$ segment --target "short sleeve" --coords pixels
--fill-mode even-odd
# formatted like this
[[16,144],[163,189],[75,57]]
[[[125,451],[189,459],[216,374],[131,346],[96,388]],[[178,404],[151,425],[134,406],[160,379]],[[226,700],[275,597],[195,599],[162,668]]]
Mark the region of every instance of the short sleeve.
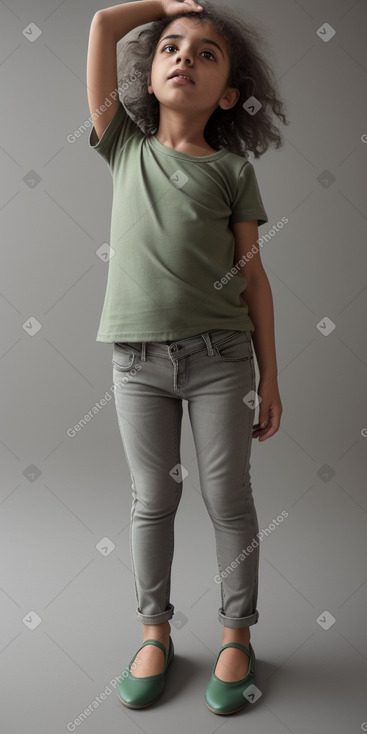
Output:
[[258,226],[269,221],[262,200],[254,168],[250,161],[246,161],[242,169],[238,178],[238,186],[236,195],[231,205],[232,213],[230,219],[230,224],[254,219],[258,219]]
[[128,139],[136,132],[143,134],[140,128],[128,114],[121,100],[114,116],[107,126],[99,140],[94,125],[89,136],[89,146],[100,154],[112,170],[117,151],[121,149]]

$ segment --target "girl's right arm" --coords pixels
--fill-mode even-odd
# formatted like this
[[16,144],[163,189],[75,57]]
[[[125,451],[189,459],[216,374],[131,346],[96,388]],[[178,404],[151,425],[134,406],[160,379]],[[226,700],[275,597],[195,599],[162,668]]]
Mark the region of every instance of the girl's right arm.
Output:
[[[135,27],[162,18],[163,14],[160,0],[140,0],[127,4],[123,4],[97,11],[93,17],[90,29],[87,58],[87,86],[88,102],[91,115],[98,112],[93,121],[98,138],[101,138],[104,131],[116,113],[120,102],[117,91],[118,87],[116,47],[118,41]],[[106,97],[111,104],[103,109]]]
[[[176,0],[135,0],[134,2],[126,3],[107,8],[97,11],[93,17],[90,29],[87,58],[87,89],[89,108],[92,116],[97,110],[98,112],[93,122],[98,138],[101,138],[104,131],[116,113],[120,103],[117,91],[118,87],[117,70],[116,45],[120,39],[136,27],[162,18],[168,15],[180,12],[201,9],[193,0],[185,0],[181,3]],[[107,97],[111,104],[102,109]]]

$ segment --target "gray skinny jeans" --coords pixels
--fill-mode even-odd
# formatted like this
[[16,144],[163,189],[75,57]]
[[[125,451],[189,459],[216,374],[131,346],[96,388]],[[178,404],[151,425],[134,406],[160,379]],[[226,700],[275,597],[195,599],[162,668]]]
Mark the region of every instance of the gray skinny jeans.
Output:
[[170,602],[171,571],[174,549],[174,520],[181,497],[185,471],[180,459],[182,400],[188,400],[188,410],[197,457],[201,493],[214,528],[219,573],[212,581],[220,587],[221,599],[218,618],[223,625],[233,628],[246,627],[257,623],[259,615],[257,608],[259,553],[259,544],[256,538],[259,531],[250,478],[250,458],[254,412],[251,392],[256,390],[251,331],[227,330],[214,330],[186,338],[165,342],[118,342],[113,344],[113,376],[115,403],[122,442],[132,481],[132,499],[130,533],[130,547],[137,603],[136,616],[142,624],[159,624],[172,618],[175,608]]

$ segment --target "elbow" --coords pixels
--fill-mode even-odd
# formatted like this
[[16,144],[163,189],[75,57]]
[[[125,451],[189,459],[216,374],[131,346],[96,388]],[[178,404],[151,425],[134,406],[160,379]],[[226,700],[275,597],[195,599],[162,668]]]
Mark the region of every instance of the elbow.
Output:
[[263,284],[269,282],[265,271],[262,267],[254,272],[246,274],[247,286],[246,290],[257,289]]

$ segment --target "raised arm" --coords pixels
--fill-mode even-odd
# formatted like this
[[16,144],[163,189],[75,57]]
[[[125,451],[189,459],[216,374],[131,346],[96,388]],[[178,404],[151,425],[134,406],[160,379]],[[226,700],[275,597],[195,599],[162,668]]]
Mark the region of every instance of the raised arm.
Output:
[[[120,103],[117,91],[118,87],[116,45],[118,41],[135,27],[145,24],[163,17],[162,5],[160,0],[139,0],[129,3],[115,6],[97,11],[93,17],[90,29],[87,58],[87,86],[88,102],[91,115],[98,110],[99,114],[93,120],[94,126],[99,139],[114,116]],[[110,106],[103,107],[106,97],[111,102]]]

